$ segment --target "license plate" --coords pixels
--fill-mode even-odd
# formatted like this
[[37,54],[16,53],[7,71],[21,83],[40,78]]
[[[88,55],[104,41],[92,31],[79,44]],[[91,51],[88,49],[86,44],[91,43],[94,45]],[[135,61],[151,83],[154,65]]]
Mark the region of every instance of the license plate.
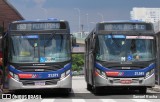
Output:
[[35,86],[44,86],[45,84],[45,82],[43,81],[36,81],[35,84]]
[[121,84],[131,84],[132,82],[132,80],[121,80],[121,82],[120,80]]

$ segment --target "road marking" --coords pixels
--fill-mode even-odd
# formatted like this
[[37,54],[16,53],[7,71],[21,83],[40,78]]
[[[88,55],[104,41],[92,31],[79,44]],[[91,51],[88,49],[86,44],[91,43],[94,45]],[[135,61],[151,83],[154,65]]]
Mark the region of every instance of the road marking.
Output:
[[136,102],[153,102],[145,99],[144,99],[130,99]]
[[72,102],[85,102],[85,100],[83,99],[72,99]]
[[15,99],[10,102],[22,102],[28,99],[19,99],[15,100]]
[[118,102],[114,100],[116,99],[99,99],[103,102]]
[[54,99],[44,99],[40,102],[54,102],[56,100]]

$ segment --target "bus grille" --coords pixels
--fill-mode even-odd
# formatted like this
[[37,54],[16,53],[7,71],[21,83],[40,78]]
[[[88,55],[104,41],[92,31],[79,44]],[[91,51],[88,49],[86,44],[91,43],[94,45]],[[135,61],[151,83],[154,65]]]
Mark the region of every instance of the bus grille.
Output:
[[[142,81],[143,80],[135,79],[131,79],[132,81],[132,83],[141,83]],[[120,79],[114,79],[109,81],[112,83],[120,83]]]
[[52,79],[50,80],[20,80],[20,83],[21,81],[23,85],[27,86],[31,85],[35,85],[35,82],[37,81],[41,81],[45,82],[45,85],[56,85],[59,80],[60,79]]
[[23,72],[43,72],[54,71],[58,71],[56,70],[63,68],[61,66],[57,65],[53,66],[42,66],[44,67],[40,66],[35,66],[37,67],[29,66],[25,66],[17,68],[19,70]]
[[[34,69],[33,68],[27,69],[23,68],[25,69],[20,69],[20,71],[27,72],[40,72],[44,71],[43,72],[55,71],[57,70],[51,69],[46,69],[42,68],[44,69],[40,68]],[[43,71],[39,71],[35,71],[38,69]]]
[[145,67],[108,67],[109,69],[118,70],[134,70],[143,69]]

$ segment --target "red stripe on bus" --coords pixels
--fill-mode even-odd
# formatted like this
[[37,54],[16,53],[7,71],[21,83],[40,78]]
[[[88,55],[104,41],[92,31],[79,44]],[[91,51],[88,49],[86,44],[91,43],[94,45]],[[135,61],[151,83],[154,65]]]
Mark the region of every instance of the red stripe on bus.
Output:
[[96,70],[95,72],[95,76],[99,76],[98,72]]
[[107,76],[118,76],[119,74],[119,72],[106,72]]
[[32,74],[18,74],[19,78],[32,78]]
[[12,77],[9,73],[7,77],[10,79]]

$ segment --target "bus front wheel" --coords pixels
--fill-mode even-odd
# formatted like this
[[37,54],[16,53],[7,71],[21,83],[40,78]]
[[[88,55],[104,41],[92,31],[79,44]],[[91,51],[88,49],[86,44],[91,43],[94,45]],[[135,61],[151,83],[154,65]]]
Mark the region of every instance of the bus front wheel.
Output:
[[102,89],[101,87],[93,87],[93,93],[96,94],[101,94],[102,92],[101,88]]
[[143,87],[139,88],[139,93],[142,94],[146,94],[147,90],[147,88],[146,87]]
[[72,89],[70,88],[66,88],[65,90],[67,91],[65,92],[69,94],[70,93]]
[[87,90],[90,91],[92,90],[92,84],[91,86],[88,82],[87,85]]

